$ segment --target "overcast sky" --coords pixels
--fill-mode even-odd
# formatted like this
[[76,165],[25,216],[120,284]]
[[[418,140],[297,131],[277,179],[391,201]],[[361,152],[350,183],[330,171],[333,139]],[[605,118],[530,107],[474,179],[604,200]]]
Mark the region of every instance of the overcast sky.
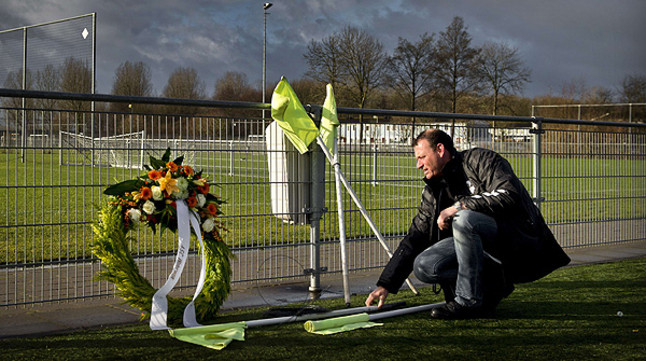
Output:
[[[520,56],[532,71],[532,82],[525,87],[524,95],[530,97],[549,94],[559,95],[564,82],[584,82],[588,88],[597,86],[617,90],[626,75],[646,74],[646,0],[571,0],[567,1],[503,0],[332,0],[283,1],[275,0],[267,18],[267,83],[276,83],[282,75],[294,80],[303,77],[307,69],[303,56],[310,40],[320,40],[348,25],[363,29],[382,42],[386,51],[391,54],[400,36],[414,42],[424,33],[435,34],[445,30],[455,16],[462,17],[472,38],[472,46],[479,46],[488,41],[503,42],[519,49]],[[216,80],[228,71],[245,72],[251,84],[259,86],[262,78],[263,22],[263,1],[240,0],[0,0],[0,30],[32,25],[93,12],[97,12],[97,93],[110,93],[116,68],[125,61],[142,61],[150,66],[155,90],[159,95],[173,70],[180,66],[195,68],[206,86],[207,95],[212,95]]]

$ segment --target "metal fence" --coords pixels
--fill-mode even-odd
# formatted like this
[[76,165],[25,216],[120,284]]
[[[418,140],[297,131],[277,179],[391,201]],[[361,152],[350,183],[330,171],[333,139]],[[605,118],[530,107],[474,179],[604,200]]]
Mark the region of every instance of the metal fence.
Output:
[[[196,116],[10,108],[0,109],[0,202],[0,307],[105,296],[114,294],[112,285],[94,280],[101,263],[90,253],[93,237],[91,225],[97,218],[97,206],[106,200],[102,192],[108,184],[138,176],[149,155],[160,156],[167,147],[220,186],[213,190],[228,202],[221,208],[227,231],[223,237],[236,256],[232,263],[234,284],[271,283],[283,280],[309,280],[311,288],[318,287],[320,274],[340,272],[339,232],[333,170],[315,145],[303,156],[292,150],[279,150],[267,145],[269,120],[255,116]],[[646,128],[644,124],[576,121],[522,117],[501,117],[340,108],[342,124],[338,134],[341,170],[393,250],[407,230],[419,204],[422,185],[410,145],[411,137],[430,126],[451,130],[449,117],[455,117],[454,138],[458,149],[482,147],[493,149],[505,156],[534,198],[559,241],[565,248],[646,240]],[[358,271],[384,267],[388,257],[356,206],[345,193],[344,204],[349,270]],[[130,247],[143,274],[157,287],[163,284],[172,266],[176,242],[170,233],[155,234],[143,229],[135,233]],[[34,92],[0,89],[0,96],[27,96],[76,100],[112,101],[201,106],[208,112],[248,113],[268,108],[267,104],[195,101]],[[297,178],[271,178],[268,162],[275,156],[296,162],[287,171]],[[195,285],[200,260],[192,257],[179,285],[185,289]],[[294,202],[282,208],[275,205],[277,195]],[[310,108],[316,119],[318,107]]]

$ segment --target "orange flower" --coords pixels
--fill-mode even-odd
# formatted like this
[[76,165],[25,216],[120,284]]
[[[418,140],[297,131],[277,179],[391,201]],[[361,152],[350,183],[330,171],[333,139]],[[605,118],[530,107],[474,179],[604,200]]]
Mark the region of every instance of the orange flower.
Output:
[[166,192],[169,196],[174,192],[179,190],[180,189],[176,186],[177,180],[172,178],[171,172],[166,172],[166,173],[165,177],[159,179],[160,187],[161,190]]
[[152,192],[151,188],[147,187],[142,187],[140,190],[140,198],[143,200],[149,200],[152,196]]
[[209,203],[206,208],[208,208],[207,209],[211,215],[216,215],[217,211],[217,206],[213,203]]
[[197,204],[197,198],[193,196],[187,198],[187,204],[190,208],[194,208]]
[[152,180],[157,180],[163,177],[162,174],[162,172],[158,170],[152,170],[148,172],[148,177]]
[[182,167],[184,172],[187,176],[192,176],[194,173],[193,169],[190,166],[186,165]]
[[197,187],[197,189],[200,193],[205,194],[205,195],[209,193],[209,185],[208,183],[204,183],[204,185],[199,187]]
[[178,165],[171,161],[166,164],[166,166],[171,172],[175,172],[179,169]]

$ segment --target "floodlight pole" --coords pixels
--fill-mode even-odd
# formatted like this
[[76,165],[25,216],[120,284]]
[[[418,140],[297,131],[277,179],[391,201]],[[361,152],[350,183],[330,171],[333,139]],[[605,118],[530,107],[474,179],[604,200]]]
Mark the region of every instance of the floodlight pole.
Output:
[[[270,14],[266,11],[274,4],[268,2],[263,4],[264,14],[264,30],[263,55],[262,78],[262,102],[265,103],[266,101],[266,46],[267,40],[266,42],[267,36],[267,15]],[[265,110],[263,107],[262,114],[263,122],[265,118]]]

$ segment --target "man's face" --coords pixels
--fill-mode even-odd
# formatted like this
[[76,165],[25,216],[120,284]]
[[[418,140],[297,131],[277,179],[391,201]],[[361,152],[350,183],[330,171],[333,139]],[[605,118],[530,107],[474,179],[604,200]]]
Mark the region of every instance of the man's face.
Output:
[[447,163],[443,158],[447,152],[441,143],[434,148],[432,148],[427,140],[421,139],[414,147],[414,151],[417,162],[417,168],[423,170],[425,178],[430,179],[434,177],[441,176],[443,167]]

